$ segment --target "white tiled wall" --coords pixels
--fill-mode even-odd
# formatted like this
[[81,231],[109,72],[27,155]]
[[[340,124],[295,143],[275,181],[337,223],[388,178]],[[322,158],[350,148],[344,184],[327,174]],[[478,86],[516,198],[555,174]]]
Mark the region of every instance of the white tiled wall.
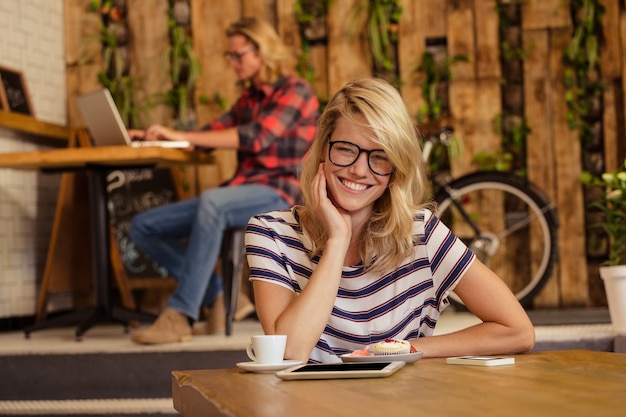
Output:
[[[0,318],[32,315],[35,311],[38,288],[37,283],[41,280],[52,226],[60,176],[34,172],[0,169]],[[22,71],[29,93],[34,115],[39,120],[66,126],[67,117],[64,42],[63,0],[0,0],[0,65]],[[0,152],[12,152],[45,149],[45,145],[24,133],[0,127]],[[64,304],[68,300],[58,299],[57,303]]]
[[65,125],[67,118],[64,45],[63,0],[0,0],[0,65],[16,69],[23,73],[28,88],[35,117],[40,120]]

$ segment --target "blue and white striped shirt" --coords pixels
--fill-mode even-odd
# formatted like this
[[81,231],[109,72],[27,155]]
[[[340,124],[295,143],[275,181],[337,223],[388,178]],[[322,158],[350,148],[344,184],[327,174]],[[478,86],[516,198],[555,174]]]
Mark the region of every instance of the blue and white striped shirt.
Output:
[[[340,362],[339,356],[385,338],[410,339],[432,335],[440,314],[448,304],[447,298],[449,293],[456,285],[475,258],[472,252],[441,222],[429,210],[422,210],[414,216],[414,235],[415,249],[414,256],[406,258],[397,268],[381,274],[364,271],[362,263],[352,266],[344,266],[335,304],[328,322],[308,361],[328,363]],[[303,290],[319,261],[319,257],[308,259],[312,246],[310,238],[300,225],[297,213],[293,207],[291,210],[276,211],[255,216],[249,222],[246,234],[246,247],[251,281],[258,280],[280,285],[298,294]]]

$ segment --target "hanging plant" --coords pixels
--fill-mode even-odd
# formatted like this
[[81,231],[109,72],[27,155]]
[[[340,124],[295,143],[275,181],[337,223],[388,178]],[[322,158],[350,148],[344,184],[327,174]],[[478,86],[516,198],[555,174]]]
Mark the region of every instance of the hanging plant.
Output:
[[398,23],[403,10],[398,0],[364,0],[355,7],[353,19],[359,15],[365,15],[365,27],[363,29],[367,35],[368,41],[374,64],[374,72],[381,76],[386,76],[386,78],[393,78],[393,83],[398,84],[396,71],[397,63],[396,55],[398,36]]
[[418,110],[417,120],[421,122],[429,121],[430,122],[439,120],[444,110],[444,101],[440,87],[452,79],[451,67],[458,62],[469,62],[467,55],[458,54],[450,58],[446,57],[441,62],[437,62],[432,52],[426,50],[422,56],[422,63],[413,71],[422,75],[421,83],[423,103]]
[[200,63],[193,49],[193,42],[189,32],[189,20],[184,18],[186,14],[183,11],[184,2],[177,0],[169,11],[168,23],[170,31],[170,45],[166,50],[163,58],[165,67],[168,68],[172,87],[165,95],[165,103],[174,110],[174,116],[178,128],[187,129],[193,128],[194,89],[200,72]]
[[297,0],[294,4],[294,11],[300,30],[301,37],[303,38],[303,42],[311,43],[322,42],[326,40],[327,33],[326,28],[326,19],[328,7],[330,0]]
[[[515,18],[512,18],[507,11],[512,10],[517,10],[526,0],[499,0],[495,7],[498,17],[499,44],[501,56],[505,61],[514,60],[524,60],[528,53],[519,44],[519,42],[511,43],[506,34],[507,30],[515,26],[519,26],[519,17]],[[515,16],[515,11],[510,13]]]
[[88,6],[88,12],[98,13],[99,35],[99,40],[102,44],[102,50],[103,70],[97,73],[98,82],[110,91],[117,108],[124,123],[127,127],[140,127],[140,107],[135,101],[132,94],[137,85],[137,79],[129,74],[130,65],[127,46],[128,38],[128,32],[125,19],[125,2],[109,0],[92,0]]
[[593,100],[600,100],[605,87],[599,76],[599,48],[602,30],[602,16],[605,10],[599,0],[572,0],[572,7],[574,11],[574,31],[572,39],[565,52],[563,59],[566,67],[563,81],[566,88],[566,101],[568,108],[567,119],[570,129],[575,129],[579,131],[580,139],[586,144],[593,139],[593,132],[589,118],[590,110],[594,107]]
[[311,62],[311,51],[312,45],[326,43],[327,39],[326,24],[326,19],[328,7],[330,0],[297,0],[294,4],[294,12],[299,28],[301,44],[301,51],[297,57],[296,70],[299,75],[313,85],[315,80],[315,69]]
[[493,119],[494,132],[500,136],[502,148],[495,153],[476,156],[474,160],[480,160],[479,165],[485,169],[494,169],[506,171],[513,171],[522,177],[526,177],[526,141],[531,130],[524,116],[523,103],[524,99],[523,90],[523,61],[529,53],[522,48],[521,29],[521,6],[525,0],[511,0],[507,1],[499,1],[495,7],[498,14],[498,27],[500,58],[502,69],[502,106],[503,112]]
[[524,118],[511,116],[505,117],[500,113],[493,119],[493,128],[495,133],[501,135],[502,139],[502,148],[494,152],[477,152],[472,159],[472,163],[476,164],[481,170],[491,170],[513,172],[522,177],[526,177],[526,170],[516,165],[516,162],[525,160],[524,150],[527,137],[531,131],[525,119]]

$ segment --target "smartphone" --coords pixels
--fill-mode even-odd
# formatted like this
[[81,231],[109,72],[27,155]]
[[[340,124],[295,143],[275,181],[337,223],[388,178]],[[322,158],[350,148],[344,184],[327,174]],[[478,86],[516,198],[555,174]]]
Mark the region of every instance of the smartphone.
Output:
[[386,377],[391,375],[397,371],[405,365],[405,361],[390,361],[386,362],[356,362],[329,364],[310,364],[300,365],[276,372],[276,375],[283,380],[300,380],[325,379],[373,378]]
[[489,366],[511,365],[515,364],[515,358],[511,357],[503,357],[463,356],[458,357],[450,357],[446,359],[446,364],[459,365]]

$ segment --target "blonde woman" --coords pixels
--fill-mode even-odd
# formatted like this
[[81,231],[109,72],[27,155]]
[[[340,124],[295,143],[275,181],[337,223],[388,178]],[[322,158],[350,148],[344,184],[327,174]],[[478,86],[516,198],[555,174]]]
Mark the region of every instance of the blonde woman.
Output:
[[[246,245],[258,316],[266,334],[287,334],[286,358],[318,363],[339,362],[341,355],[388,338],[405,339],[426,357],[515,353],[529,351],[534,344],[534,329],[523,308],[498,276],[478,260],[424,204],[427,179],[421,157],[420,142],[413,121],[396,89],[383,80],[366,78],[349,83],[336,93],[320,117],[315,139],[305,163],[301,179],[305,205],[254,216],[247,226]],[[483,323],[447,335],[431,336],[439,316],[448,304],[447,297],[452,289]]]
[[277,33],[269,23],[255,18],[244,18],[227,28],[228,50],[223,54],[237,75],[238,81],[245,89],[231,109],[214,122],[197,131],[190,132],[174,130],[160,125],[151,126],[145,131],[131,131],[131,136],[147,140],[187,140],[200,151],[213,148],[236,149],[238,163],[234,177],[217,187],[205,191],[198,197],[151,209],[136,216],[131,223],[130,237],[141,250],[168,270],[179,281],[176,289],[167,302],[167,307],[152,326],[133,334],[132,340],[138,343],[155,344],[189,341],[192,336],[192,325],[198,318],[201,307],[212,307],[221,319],[210,318],[206,332],[199,328],[199,333],[214,333],[224,324],[221,278],[215,275],[214,268],[218,258],[224,230],[228,227],[245,226],[251,215],[265,211],[286,208],[294,204],[301,192],[297,171],[300,162],[313,141],[319,106],[312,87],[304,80],[291,74],[290,69],[292,61]]

